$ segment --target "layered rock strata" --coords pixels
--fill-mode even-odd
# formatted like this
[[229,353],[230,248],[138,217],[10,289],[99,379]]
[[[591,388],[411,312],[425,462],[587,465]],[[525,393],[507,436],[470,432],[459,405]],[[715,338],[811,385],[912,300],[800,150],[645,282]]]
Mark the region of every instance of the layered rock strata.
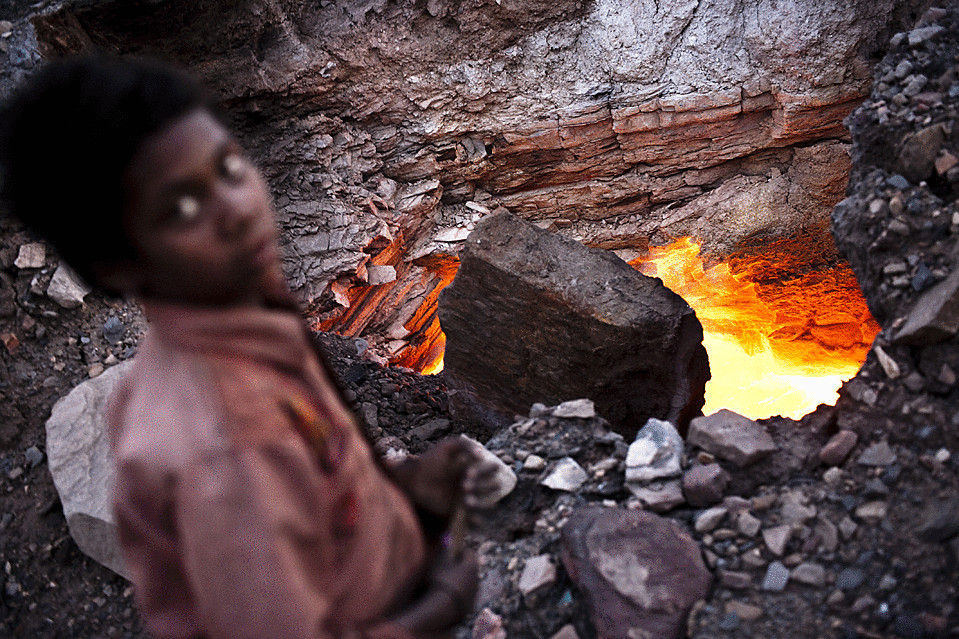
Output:
[[[432,322],[409,323],[441,278],[431,260],[438,255],[455,255],[476,221],[499,205],[589,245],[640,251],[649,243],[692,234],[705,241],[705,251],[725,255],[749,238],[777,238],[824,227],[830,207],[841,195],[849,162],[841,120],[865,94],[870,54],[920,8],[885,0],[825,7],[811,0],[790,3],[718,2],[639,3],[524,0],[502,2],[435,0],[424,4],[382,0],[311,3],[300,0],[260,0],[229,6],[175,0],[145,3],[73,1],[34,20],[39,47],[48,56],[95,46],[126,53],[156,55],[189,68],[214,87],[271,182],[287,240],[286,267],[295,287],[324,326],[367,336],[387,355],[400,355],[403,341],[416,341]],[[410,216],[401,193],[435,183],[429,203]],[[372,296],[395,301],[357,313],[353,303]],[[393,267],[396,278],[371,278],[367,265]]]

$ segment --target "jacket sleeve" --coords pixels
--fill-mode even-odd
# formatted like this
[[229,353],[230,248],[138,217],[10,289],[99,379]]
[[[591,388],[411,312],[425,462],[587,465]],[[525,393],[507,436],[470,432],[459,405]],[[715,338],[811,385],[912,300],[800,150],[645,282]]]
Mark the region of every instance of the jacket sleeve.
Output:
[[[343,617],[338,607],[351,574],[333,532],[333,497],[338,489],[314,469],[307,454],[295,446],[272,444],[214,451],[199,456],[180,473],[166,490],[172,495],[170,512],[151,511],[156,495],[137,493],[141,490],[151,491],[151,482],[121,476],[119,483],[128,487],[117,512],[126,549],[133,549],[134,581],[153,585],[152,601],[163,601],[162,584],[176,585],[178,580],[167,576],[178,572],[189,593],[168,593],[172,602],[185,597],[189,610],[176,610],[176,606],[153,611],[159,637],[165,629],[180,637],[177,621],[192,615],[192,624],[210,639],[236,639],[278,637],[293,639],[414,639],[405,629],[375,619],[359,622]],[[369,602],[370,610],[385,609],[383,602]]]

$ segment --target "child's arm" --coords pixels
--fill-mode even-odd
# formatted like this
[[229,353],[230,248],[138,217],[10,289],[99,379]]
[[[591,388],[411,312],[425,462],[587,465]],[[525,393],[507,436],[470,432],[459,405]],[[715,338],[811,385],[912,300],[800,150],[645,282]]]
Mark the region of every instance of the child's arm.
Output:
[[[470,611],[476,588],[475,560],[439,563],[430,570],[422,594],[403,609],[388,611],[391,602],[355,592],[393,592],[395,596],[409,596],[402,589],[374,586],[394,579],[403,568],[391,564],[384,574],[381,563],[366,560],[387,550],[360,537],[339,537],[335,527],[341,524],[334,511],[316,505],[315,494],[335,494],[340,487],[318,484],[311,456],[281,447],[264,450],[228,451],[202,460],[176,478],[161,478],[134,463],[119,468],[117,522],[139,595],[153,607],[144,613],[157,637],[183,636],[195,631],[212,639],[261,639],[268,636],[289,639],[338,639],[342,637],[378,639],[422,639],[439,630],[448,630]],[[183,619],[189,619],[195,626],[183,628]]]

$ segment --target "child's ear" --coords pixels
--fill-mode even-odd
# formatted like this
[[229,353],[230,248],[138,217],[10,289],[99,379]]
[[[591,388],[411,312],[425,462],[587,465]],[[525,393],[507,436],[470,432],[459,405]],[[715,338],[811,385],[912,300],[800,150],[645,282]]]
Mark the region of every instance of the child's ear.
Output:
[[135,260],[120,260],[108,262],[99,262],[92,265],[93,274],[98,284],[107,289],[128,296],[136,296],[142,291],[144,283],[143,271]]

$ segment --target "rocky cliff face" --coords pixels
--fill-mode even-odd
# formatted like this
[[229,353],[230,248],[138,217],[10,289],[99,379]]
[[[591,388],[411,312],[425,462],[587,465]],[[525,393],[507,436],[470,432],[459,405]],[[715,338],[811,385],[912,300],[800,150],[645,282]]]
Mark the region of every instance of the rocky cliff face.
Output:
[[[231,4],[174,0],[163,2],[77,2],[33,20],[41,50],[50,55],[91,46],[168,58],[197,72],[218,92],[274,188],[287,239],[287,265],[292,281],[319,317],[348,326],[351,334],[391,332],[393,340],[405,338],[403,325],[438,280],[423,263],[424,256],[457,253],[463,238],[482,215],[501,205],[542,226],[595,246],[628,250],[688,234],[702,238],[707,252],[725,255],[748,239],[789,236],[808,229],[824,234],[831,206],[841,197],[849,164],[843,118],[865,95],[872,55],[895,30],[915,20],[921,4],[883,0],[827,6],[808,0],[793,3],[689,0],[674,3],[558,0],[432,0],[428,2],[260,0]],[[367,264],[393,267],[394,279],[378,284],[392,290],[393,308],[344,313],[343,306],[366,294]]]

